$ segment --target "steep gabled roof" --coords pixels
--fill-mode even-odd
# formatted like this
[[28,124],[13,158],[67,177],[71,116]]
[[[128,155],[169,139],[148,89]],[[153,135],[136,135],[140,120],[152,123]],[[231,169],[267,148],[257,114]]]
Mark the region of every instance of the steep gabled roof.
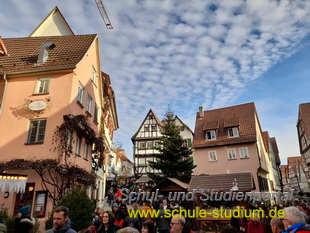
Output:
[[193,134],[195,133],[181,120],[176,114],[175,119],[178,119],[184,127],[188,130]]
[[[219,146],[239,143],[243,143],[256,142],[256,134],[255,115],[258,119],[255,106],[253,102],[229,107],[212,110],[204,111],[204,115],[202,119],[200,119],[199,112],[197,113],[195,127],[193,143],[194,148],[214,146]],[[218,128],[212,128],[217,131],[217,135],[216,140],[205,140],[206,126],[210,130],[211,125]],[[239,137],[228,138],[227,127],[233,127],[238,125],[239,131]]]
[[154,112],[153,113],[152,109],[150,109],[143,121],[136,133],[132,136],[131,140],[133,141],[135,139],[139,132],[142,127],[143,127],[144,123],[148,117],[149,115],[153,115],[155,120],[157,124],[161,127],[163,124],[158,118]]
[[269,135],[268,131],[264,131],[263,130],[262,135],[264,146],[266,150],[266,151],[268,154],[269,156],[269,151],[270,151],[269,147],[269,143],[268,138],[269,140]]
[[29,37],[48,36],[57,36],[74,35],[74,33],[60,11],[57,6],[46,16],[46,17],[37,27],[29,36]]
[[[39,72],[61,70],[70,69],[74,69],[76,66],[82,59],[91,45],[97,37],[97,35],[84,35],[62,36],[36,37],[14,38],[3,39],[10,56],[0,56],[0,73],[15,74],[21,74]],[[38,65],[36,64],[38,58],[40,47],[46,43],[54,43],[55,47],[48,52],[48,60],[44,64]]]
[[310,103],[304,103],[299,105],[299,121],[303,122],[302,123],[302,125],[308,138],[310,138]]

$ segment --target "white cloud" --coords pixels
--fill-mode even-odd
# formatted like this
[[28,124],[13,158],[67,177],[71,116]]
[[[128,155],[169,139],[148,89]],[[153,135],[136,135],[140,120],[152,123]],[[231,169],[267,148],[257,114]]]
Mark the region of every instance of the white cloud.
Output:
[[[45,1],[33,0],[18,1],[12,0],[3,2],[0,17],[0,27],[4,37],[17,37],[28,36],[43,18],[57,5],[76,34],[99,33],[102,65],[102,70],[110,75],[116,96],[120,128],[116,133],[118,141],[122,141],[127,149],[131,147],[130,137],[134,134],[148,110],[152,107],[156,113],[163,113],[169,104],[173,104],[176,115],[193,122],[199,106],[210,108],[226,106],[232,103],[252,81],[258,78],[281,60],[293,54],[301,41],[310,32],[310,2],[301,0],[290,1],[262,0],[207,1],[203,0],[190,1],[170,0],[135,0],[103,1],[113,26],[114,30],[106,30],[94,1],[78,0],[68,0],[61,2],[54,0]],[[127,153],[131,157],[131,149]]]

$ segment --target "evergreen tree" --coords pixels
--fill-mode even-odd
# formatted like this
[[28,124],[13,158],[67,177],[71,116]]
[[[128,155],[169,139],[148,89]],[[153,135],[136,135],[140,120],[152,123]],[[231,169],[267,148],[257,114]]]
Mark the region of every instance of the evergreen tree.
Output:
[[[54,209],[59,206],[65,206],[69,208],[69,216],[71,220],[71,225],[74,230],[78,231],[92,225],[92,223],[94,215],[94,211],[96,207],[96,202],[95,200],[91,200],[86,193],[86,191],[82,189],[73,189],[72,191],[65,195],[62,199],[58,201],[56,207],[55,205]],[[52,228],[53,224],[53,217],[54,216],[50,215],[46,222],[46,227],[45,225],[46,230]]]
[[159,153],[157,154],[153,154],[155,161],[149,161],[149,166],[154,169],[160,170],[162,174],[160,175],[149,173],[147,174],[151,179],[157,183],[166,177],[176,178],[184,182],[189,182],[193,170],[196,166],[193,162],[193,158],[191,157],[192,149],[183,146],[183,139],[180,134],[180,131],[178,127],[175,123],[174,113],[170,110],[166,113],[161,130],[162,137],[159,140],[160,148],[158,149]]

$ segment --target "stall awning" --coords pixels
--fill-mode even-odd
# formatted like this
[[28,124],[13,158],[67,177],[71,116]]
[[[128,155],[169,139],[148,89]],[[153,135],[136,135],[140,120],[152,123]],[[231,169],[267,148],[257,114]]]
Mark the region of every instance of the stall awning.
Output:
[[4,192],[8,191],[9,192],[24,193],[27,181],[27,176],[25,175],[14,174],[6,173],[0,173],[0,191]]

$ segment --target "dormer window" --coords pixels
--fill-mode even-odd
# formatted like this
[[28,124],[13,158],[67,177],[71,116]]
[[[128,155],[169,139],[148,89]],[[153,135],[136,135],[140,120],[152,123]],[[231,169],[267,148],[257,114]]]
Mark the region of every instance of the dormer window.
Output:
[[239,137],[239,132],[238,127],[231,127],[233,128],[228,128],[228,137],[232,138],[233,137]]
[[216,131],[214,130],[210,130],[206,131],[206,139],[209,140],[215,140],[216,138]]

